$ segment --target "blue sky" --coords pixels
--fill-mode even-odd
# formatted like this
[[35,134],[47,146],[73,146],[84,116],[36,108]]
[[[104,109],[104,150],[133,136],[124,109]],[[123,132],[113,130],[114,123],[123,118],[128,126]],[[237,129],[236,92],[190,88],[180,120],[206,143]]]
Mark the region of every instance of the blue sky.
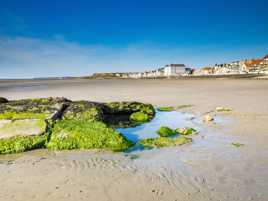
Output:
[[261,57],[268,53],[268,0],[262,0],[175,0],[156,1],[150,0],[109,0],[87,1],[77,0],[73,1],[53,0],[40,1],[34,0],[0,0],[0,78],[14,78],[79,75],[87,75],[94,72],[127,71],[138,71],[156,68],[168,63],[184,63],[191,67],[196,67],[246,58]]

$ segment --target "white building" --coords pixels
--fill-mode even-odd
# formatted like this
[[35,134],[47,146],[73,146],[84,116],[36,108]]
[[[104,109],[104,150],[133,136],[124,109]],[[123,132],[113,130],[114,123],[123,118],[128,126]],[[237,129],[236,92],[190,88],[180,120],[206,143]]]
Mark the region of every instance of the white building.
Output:
[[168,76],[166,77],[172,76],[176,76],[181,75],[186,73],[186,68],[184,64],[168,64],[170,65],[166,65],[164,68],[164,76]]

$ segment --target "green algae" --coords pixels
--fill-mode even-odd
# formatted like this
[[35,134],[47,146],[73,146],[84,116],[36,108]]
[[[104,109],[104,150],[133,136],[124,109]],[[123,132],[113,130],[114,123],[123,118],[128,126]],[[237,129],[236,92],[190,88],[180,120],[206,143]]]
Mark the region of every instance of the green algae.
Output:
[[161,106],[156,109],[159,111],[174,111],[175,109],[175,107],[171,106]]
[[189,135],[193,134],[197,132],[194,128],[190,128],[186,127],[187,128],[178,128],[174,130],[179,134],[184,135]]
[[231,108],[223,107],[216,107],[216,112],[230,112],[233,110]]
[[132,113],[129,118],[131,118],[129,119],[133,122],[146,122],[150,121],[150,118],[148,114],[141,112],[134,112],[136,113]]
[[162,126],[158,131],[157,129],[157,134],[162,137],[166,137],[173,136],[177,134],[176,131],[175,131],[172,129],[168,127],[164,126]]
[[92,122],[77,120],[62,120],[57,122],[53,128],[52,127],[52,132],[50,140],[47,144],[47,148],[55,150],[62,150],[67,149],[65,150],[76,149],[107,149],[115,151],[122,151],[127,149],[134,144],[125,138],[122,134],[114,130],[101,122]]
[[192,142],[192,140],[191,138],[183,137],[171,138],[163,137],[160,137],[156,138],[152,138],[140,140],[139,143],[140,144],[147,148],[159,148],[164,147],[179,146],[188,143]]
[[35,149],[42,148],[43,148],[46,142],[48,135],[46,134],[42,134],[44,135],[36,136],[16,136],[16,137],[0,139],[0,154],[9,154],[22,152]]
[[237,142],[232,142],[231,144],[236,147],[238,148],[244,146],[244,144]]
[[178,110],[181,109],[189,108],[195,106],[191,104],[183,104],[185,105],[180,105],[176,107]]
[[47,114],[43,113],[24,112],[18,112],[10,111],[12,112],[8,112],[0,113],[0,120],[5,119],[9,119],[13,120],[18,119],[45,119],[47,116]]

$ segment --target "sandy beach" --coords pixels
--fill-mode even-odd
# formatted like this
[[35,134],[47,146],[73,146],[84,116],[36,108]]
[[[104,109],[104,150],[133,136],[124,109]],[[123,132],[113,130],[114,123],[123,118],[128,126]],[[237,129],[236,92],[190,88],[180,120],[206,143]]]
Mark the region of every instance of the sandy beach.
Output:
[[[268,200],[268,93],[268,80],[238,79],[206,79],[164,80],[99,80],[71,79],[69,80],[6,80],[0,81],[0,96],[10,99],[18,99],[44,97],[65,97],[72,100],[88,100],[101,102],[120,101],[138,101],[150,103],[156,106],[176,106],[186,104],[193,104],[191,108],[183,109],[181,113],[190,114],[196,119],[195,124],[199,129],[199,134],[193,137],[194,143],[176,147],[124,153],[116,153],[92,150],[88,151],[69,151],[55,152],[44,150],[39,150],[13,155],[6,155],[0,156],[0,200],[29,200],[44,201],[65,200],[134,201],[138,200],[143,201],[155,200],[172,201],[251,201],[264,201]],[[204,124],[201,120],[204,114],[213,110],[218,106],[222,106],[234,109],[231,113],[216,115],[219,120],[212,124]],[[232,142],[239,142],[245,145],[238,148],[232,145]]]

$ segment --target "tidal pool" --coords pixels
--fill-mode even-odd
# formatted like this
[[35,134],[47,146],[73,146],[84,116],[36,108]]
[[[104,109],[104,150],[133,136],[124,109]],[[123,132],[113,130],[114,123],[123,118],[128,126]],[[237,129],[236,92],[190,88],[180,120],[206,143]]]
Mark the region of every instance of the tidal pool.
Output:
[[156,131],[162,126],[167,126],[173,129],[179,128],[182,127],[192,127],[196,128],[198,126],[193,115],[176,111],[164,112],[157,111],[155,117],[150,122],[134,126],[134,127],[123,128],[119,126],[115,129],[120,132],[128,139],[134,142],[137,142],[142,139],[159,137]]

